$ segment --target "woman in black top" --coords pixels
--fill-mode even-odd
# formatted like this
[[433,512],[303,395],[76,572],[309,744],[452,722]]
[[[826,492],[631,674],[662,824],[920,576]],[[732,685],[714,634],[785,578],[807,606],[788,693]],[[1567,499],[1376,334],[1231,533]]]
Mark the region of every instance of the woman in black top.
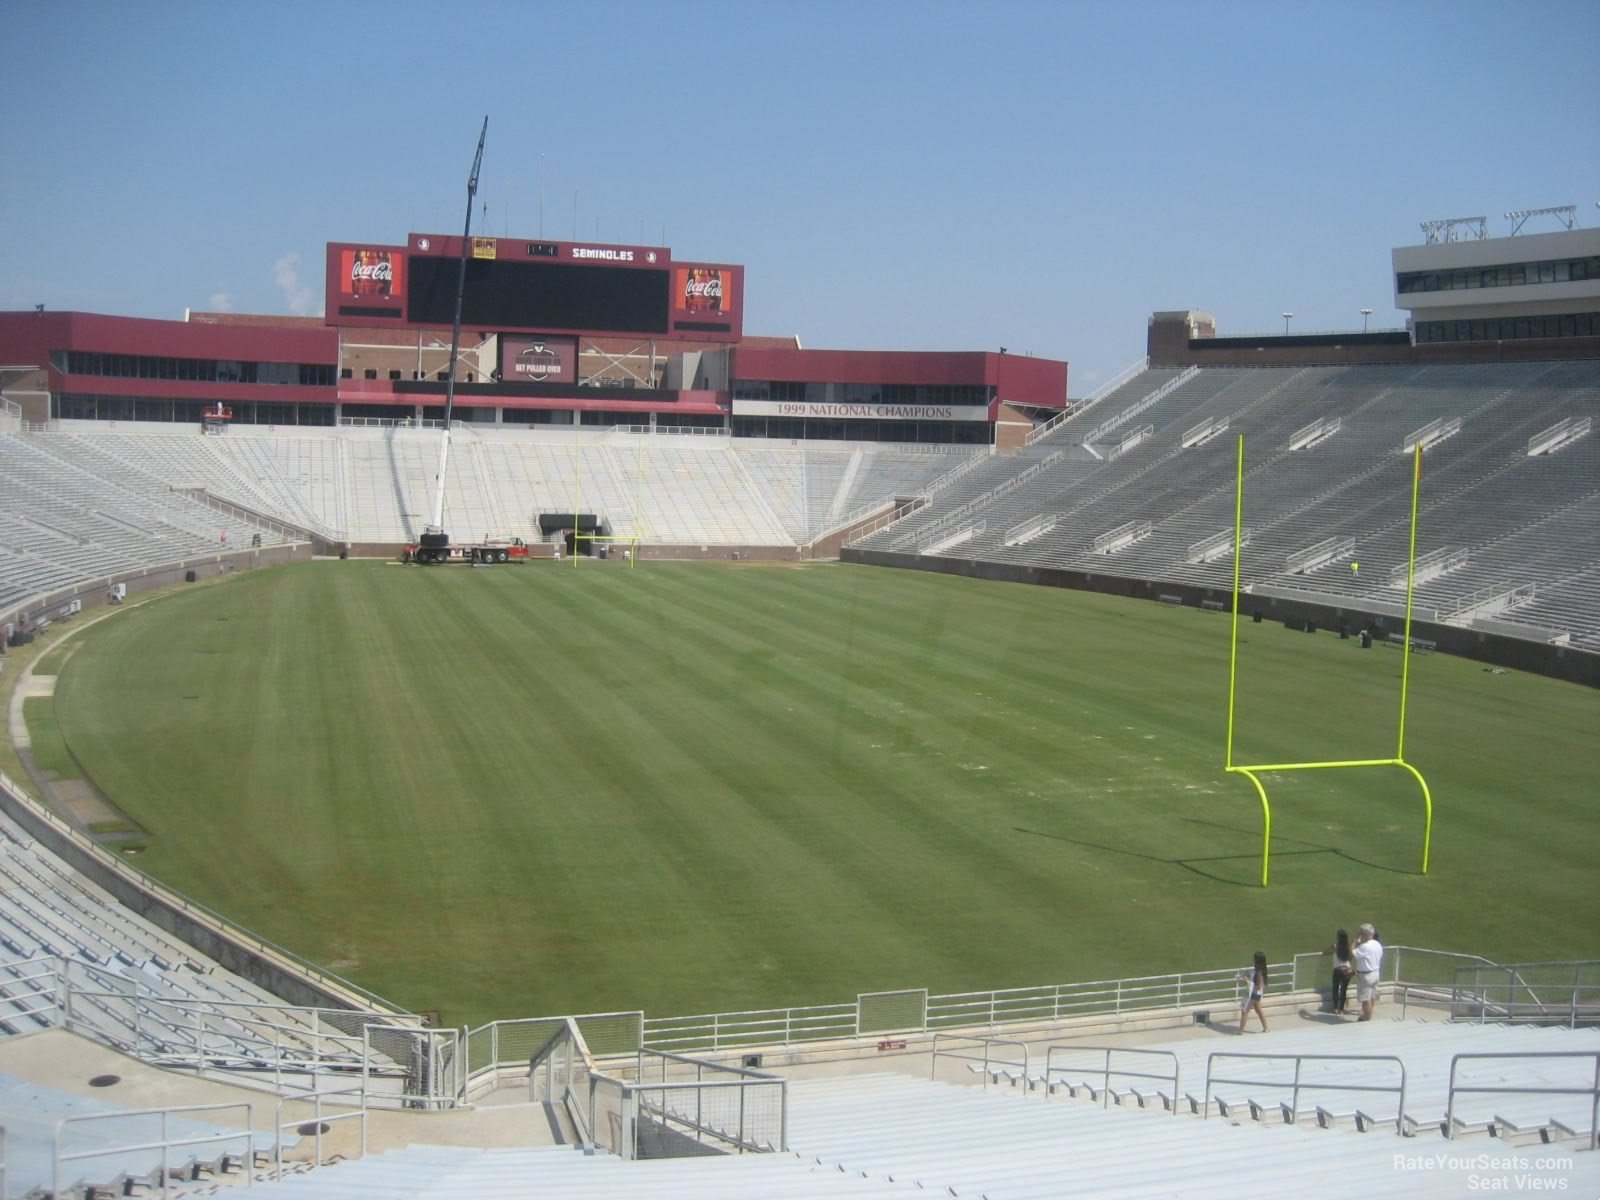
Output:
[[1325,949],[1324,953],[1332,955],[1334,959],[1330,1000],[1331,1011],[1342,1014],[1346,1011],[1347,993],[1355,969],[1348,932],[1341,928],[1337,933],[1335,943]]

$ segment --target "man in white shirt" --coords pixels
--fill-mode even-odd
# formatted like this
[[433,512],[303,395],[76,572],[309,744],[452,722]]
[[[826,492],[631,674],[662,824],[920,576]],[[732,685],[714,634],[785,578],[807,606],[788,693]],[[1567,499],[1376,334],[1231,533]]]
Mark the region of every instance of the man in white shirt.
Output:
[[1352,952],[1357,978],[1357,993],[1361,1011],[1360,1021],[1371,1021],[1378,998],[1378,987],[1384,948],[1378,939],[1373,925],[1369,923],[1360,927],[1356,944]]

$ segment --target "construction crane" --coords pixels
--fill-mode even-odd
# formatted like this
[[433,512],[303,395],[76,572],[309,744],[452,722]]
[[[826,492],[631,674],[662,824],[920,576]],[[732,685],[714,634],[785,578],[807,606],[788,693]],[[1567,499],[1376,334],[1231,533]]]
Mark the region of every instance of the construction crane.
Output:
[[460,338],[464,289],[470,240],[470,224],[486,138],[488,119],[486,114],[467,185],[466,217],[460,253],[457,289],[455,299],[443,425],[435,494],[430,523],[420,536],[416,561],[424,563],[446,561],[449,556],[449,537],[443,527],[446,472],[451,439],[451,426]]

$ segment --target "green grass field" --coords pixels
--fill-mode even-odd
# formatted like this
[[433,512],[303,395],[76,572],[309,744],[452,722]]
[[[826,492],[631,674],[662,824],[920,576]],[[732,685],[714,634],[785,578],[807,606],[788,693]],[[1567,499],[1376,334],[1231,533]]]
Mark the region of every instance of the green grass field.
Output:
[[[87,775],[149,833],[141,867],[271,939],[410,1008],[439,1010],[446,1022],[641,1008],[656,1016],[850,1000],[858,991],[924,986],[940,993],[1239,965],[1258,947],[1278,961],[1371,918],[1389,942],[1482,953],[1506,961],[1600,955],[1587,905],[1599,889],[1600,692],[1435,655],[1413,659],[1407,754],[1430,781],[1437,806],[1431,875],[1418,875],[1423,806],[1414,781],[1395,769],[1284,774],[1274,782],[1273,886],[1259,889],[1260,806],[1247,781],[1222,773],[1228,641],[1225,616],[1073,592],[844,565],[655,564],[415,569],[376,563],[319,562],[258,572],[121,611],[90,630],[62,671],[55,708],[66,744]],[[1237,762],[1392,756],[1401,656],[1391,649],[1243,624]]]

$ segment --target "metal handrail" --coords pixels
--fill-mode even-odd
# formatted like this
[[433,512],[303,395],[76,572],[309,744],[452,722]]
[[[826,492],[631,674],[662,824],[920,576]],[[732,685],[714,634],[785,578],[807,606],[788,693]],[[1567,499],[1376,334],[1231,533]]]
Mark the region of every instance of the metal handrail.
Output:
[[[1600,1051],[1464,1053],[1452,1056],[1443,1135],[1453,1141],[1455,1134],[1454,1108],[1456,1094],[1557,1095],[1588,1095],[1591,1099],[1591,1123],[1588,1135],[1589,1149],[1600,1149]],[[1458,1085],[1456,1081],[1458,1065],[1466,1060],[1519,1060],[1524,1059],[1547,1059],[1592,1060],[1594,1064],[1594,1081],[1589,1087],[1582,1087],[1512,1086],[1508,1085],[1478,1086]]]
[[[1100,1075],[1102,1080],[1101,1095],[1102,1107],[1108,1107],[1110,1078],[1114,1075],[1132,1078],[1150,1079],[1165,1082],[1170,1081],[1173,1087],[1171,1110],[1177,1116],[1181,1068],[1177,1054],[1171,1051],[1121,1046],[1097,1045],[1054,1045],[1048,1047],[1044,1080],[1048,1089],[1054,1071],[1066,1072],[1067,1068],[1055,1068],[1051,1064],[1057,1050],[1067,1053],[1099,1052],[1104,1054]],[[1148,1072],[1112,1069],[1111,1056],[1119,1053],[1170,1058],[1173,1070],[1170,1076]]]
[[[273,1155],[272,1178],[277,1181],[283,1177],[283,1132],[291,1127],[297,1129],[308,1122],[296,1119],[284,1120],[283,1111],[287,1104],[313,1102],[313,1116],[312,1121],[315,1151],[314,1160],[320,1166],[322,1162],[322,1138],[325,1125],[353,1119],[359,1123],[359,1152],[357,1158],[365,1157],[368,1147],[368,1109],[364,1086],[350,1088],[320,1091],[305,1095],[291,1095],[280,1098],[275,1111],[276,1142]],[[322,1111],[322,1102],[325,1098],[342,1095],[356,1095],[360,1097],[359,1107],[347,1112],[329,1115]]]
[[[247,1101],[161,1108],[120,1110],[109,1112],[75,1114],[60,1118],[56,1123],[52,1148],[52,1196],[63,1197],[63,1163],[148,1150],[161,1150],[161,1180],[160,1195],[164,1198],[169,1195],[170,1172],[167,1153],[170,1149],[242,1138],[246,1141],[244,1180],[246,1187],[250,1186],[255,1153],[255,1133],[253,1121],[253,1105]],[[100,1146],[87,1150],[68,1153],[61,1149],[66,1126],[70,1124],[131,1118],[157,1115],[161,1119],[159,1140],[110,1147]],[[245,1114],[245,1130],[220,1130],[210,1133],[168,1137],[168,1121],[172,1115],[241,1109]]]
[[[1221,1051],[1208,1054],[1202,1118],[1209,1117],[1213,1083],[1261,1087],[1291,1088],[1291,1099],[1286,1114],[1292,1122],[1299,1109],[1299,1095],[1302,1089],[1327,1091],[1399,1092],[1399,1105],[1396,1117],[1396,1133],[1403,1136],[1405,1131],[1406,1068],[1403,1060],[1393,1055],[1269,1054],[1242,1053]],[[1373,1084],[1336,1084],[1326,1083],[1304,1084],[1301,1077],[1303,1063],[1310,1061],[1379,1061],[1394,1063],[1400,1069],[1400,1083],[1398,1087]],[[1276,1061],[1293,1061],[1294,1077],[1292,1082],[1213,1076],[1214,1061],[1220,1058],[1229,1059]]]
[[[965,1035],[944,1033],[934,1035],[930,1069],[930,1079],[936,1078],[938,1062],[941,1055],[970,1063],[982,1061],[981,1072],[984,1089],[988,1086],[992,1073],[1006,1067],[1019,1069],[1021,1078],[1025,1080],[1029,1073],[1029,1051],[1026,1043],[1017,1040],[975,1035]],[[984,1046],[981,1061],[978,1056],[947,1049],[941,1050],[939,1044],[941,1038],[963,1042],[976,1043]],[[1022,1054],[1021,1062],[1006,1060],[996,1062],[991,1056],[991,1047],[1004,1046],[1021,1048]]]
[[1073,405],[1069,399],[1069,406],[1039,426],[1030,431],[1025,440],[1025,445],[1032,445],[1068,420],[1080,415],[1149,368],[1149,357],[1145,356],[1120,372]]
[[[1581,977],[1585,968],[1600,966],[1596,960],[1580,960],[1571,962],[1499,964],[1458,967],[1450,987],[1450,1000],[1453,1008],[1459,1010],[1475,995],[1478,1021],[1487,1021],[1492,1013],[1501,1019],[1529,1009],[1541,1016],[1554,1017],[1564,1015],[1569,1026],[1576,1026],[1581,1002],[1600,1007],[1600,981],[1584,982]],[[1540,981],[1540,987],[1548,986],[1567,994],[1566,1003],[1542,1000],[1528,981],[1528,975],[1537,970],[1553,967],[1572,969],[1572,981]],[[1494,988],[1504,989],[1504,998],[1499,1004],[1490,1000],[1490,990]],[[1504,974],[1504,979],[1486,980],[1481,977],[1485,969]],[[1514,999],[1515,990],[1520,988],[1531,998],[1525,1002]]]

